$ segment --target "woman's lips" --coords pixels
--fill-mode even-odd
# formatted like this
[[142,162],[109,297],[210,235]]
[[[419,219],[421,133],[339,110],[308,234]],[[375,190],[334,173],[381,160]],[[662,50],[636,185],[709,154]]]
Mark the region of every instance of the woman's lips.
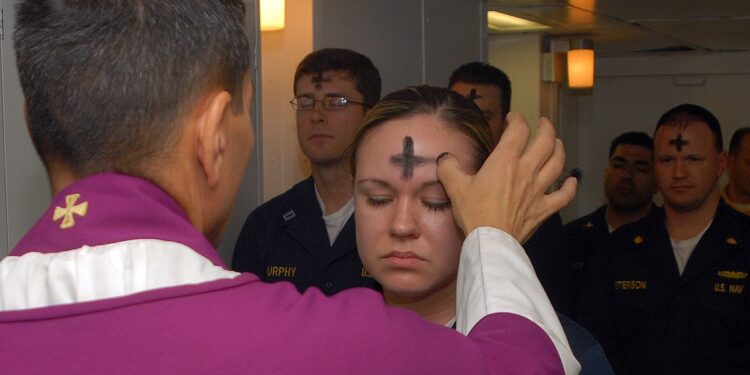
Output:
[[412,252],[403,252],[395,251],[386,255],[384,258],[386,262],[394,266],[403,267],[412,267],[425,261],[426,260],[418,256]]

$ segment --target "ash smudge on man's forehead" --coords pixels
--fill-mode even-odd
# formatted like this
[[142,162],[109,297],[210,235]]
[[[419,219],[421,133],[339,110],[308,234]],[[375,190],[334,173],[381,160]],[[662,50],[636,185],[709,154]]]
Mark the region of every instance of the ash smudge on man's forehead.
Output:
[[673,139],[669,141],[669,145],[674,146],[675,146],[678,152],[682,152],[682,147],[691,143],[687,140],[683,139],[683,137],[682,133],[678,133],[678,135]]
[[311,81],[315,84],[315,88],[318,90],[322,89],[322,82],[329,82],[331,81],[330,77],[323,76],[323,72],[320,72],[312,77],[311,76]]
[[423,165],[434,160],[431,158],[427,158],[420,156],[414,154],[414,140],[408,135],[404,137],[402,144],[403,150],[401,154],[393,155],[390,158],[390,163],[402,167],[402,179],[410,179],[413,175],[413,170],[415,166]]
[[[315,84],[315,90],[319,90],[323,88],[323,83],[332,82],[335,75],[336,77],[337,72],[319,72],[310,78],[310,81]],[[343,75],[338,76],[343,79],[348,78]]]
[[469,95],[466,97],[470,100],[473,101],[478,98],[480,98],[480,97],[477,93],[475,88],[472,88],[470,91]]

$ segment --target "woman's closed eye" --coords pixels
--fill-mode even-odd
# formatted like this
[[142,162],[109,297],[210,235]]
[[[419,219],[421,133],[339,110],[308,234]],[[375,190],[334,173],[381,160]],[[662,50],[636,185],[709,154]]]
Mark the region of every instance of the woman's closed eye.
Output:
[[450,200],[446,199],[425,199],[421,201],[425,207],[432,211],[442,211],[447,210],[451,208],[451,204]]
[[389,197],[385,196],[370,196],[368,197],[367,198],[367,203],[371,206],[376,207],[380,207],[385,205],[393,201],[393,199]]

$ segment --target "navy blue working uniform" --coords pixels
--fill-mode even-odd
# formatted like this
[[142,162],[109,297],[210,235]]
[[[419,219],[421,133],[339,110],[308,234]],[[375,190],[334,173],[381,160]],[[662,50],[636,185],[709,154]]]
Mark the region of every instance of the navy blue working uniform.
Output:
[[605,204],[598,208],[593,212],[568,223],[564,226],[568,241],[570,245],[571,268],[573,284],[576,288],[583,285],[585,274],[585,265],[588,258],[591,253],[600,246],[603,241],[609,234],[609,228],[606,219],[606,213],[607,205]]
[[585,282],[585,268],[590,254],[598,248],[609,234],[609,228],[606,218],[606,213],[607,205],[605,204],[589,214],[567,223],[564,227],[570,247],[570,267],[573,289],[574,309],[571,316],[577,320],[581,297],[581,292]]
[[747,287],[750,270],[750,219],[720,201],[714,220],[698,243],[683,272],[679,274],[665,222],[665,215],[662,209],[655,210],[639,221],[623,226],[606,238],[602,247],[590,256],[587,268],[587,286],[578,320],[592,332],[604,347],[611,364],[617,374],[750,374],[750,313]]
[[557,315],[570,346],[571,350],[581,366],[581,371],[579,375],[609,375],[614,374],[613,370],[600,343],[591,335],[591,333],[578,323],[562,314],[558,313]]
[[554,214],[542,223],[539,227],[523,245],[525,250],[546,293],[556,311],[571,316],[573,305],[572,284],[569,266],[570,261],[569,250],[560,214]]
[[284,281],[291,281],[301,293],[309,287],[317,287],[328,296],[345,289],[356,287],[374,287],[375,282],[365,270],[358,255],[356,244],[354,216],[350,217],[333,244],[330,243],[321,208],[316,197],[313,179],[311,177],[295,185],[289,190],[258,207],[248,216],[236,244],[231,268],[239,272],[252,272],[267,282]]
[[[580,294],[583,289],[585,282],[585,270],[588,259],[595,250],[602,245],[603,241],[609,234],[609,227],[606,217],[607,204],[606,203],[587,215],[583,216],[568,223],[564,226],[570,248],[571,263],[570,264],[576,310],[581,298]],[[658,207],[656,205],[652,205],[652,211]],[[573,317],[577,317],[577,310]]]

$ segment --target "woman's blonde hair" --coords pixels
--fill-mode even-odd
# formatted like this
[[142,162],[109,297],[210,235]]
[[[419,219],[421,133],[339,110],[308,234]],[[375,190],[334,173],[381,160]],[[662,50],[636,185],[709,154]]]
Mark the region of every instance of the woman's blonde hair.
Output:
[[403,119],[422,114],[433,115],[442,121],[447,126],[463,134],[471,144],[475,159],[473,163],[475,170],[479,169],[491,152],[493,147],[492,135],[488,124],[480,110],[472,101],[449,89],[423,85],[413,86],[388,94],[371,109],[367,113],[362,125],[355,137],[349,151],[350,165],[352,175],[356,174],[356,166],[357,152],[361,143],[372,129],[386,122],[397,119]]

